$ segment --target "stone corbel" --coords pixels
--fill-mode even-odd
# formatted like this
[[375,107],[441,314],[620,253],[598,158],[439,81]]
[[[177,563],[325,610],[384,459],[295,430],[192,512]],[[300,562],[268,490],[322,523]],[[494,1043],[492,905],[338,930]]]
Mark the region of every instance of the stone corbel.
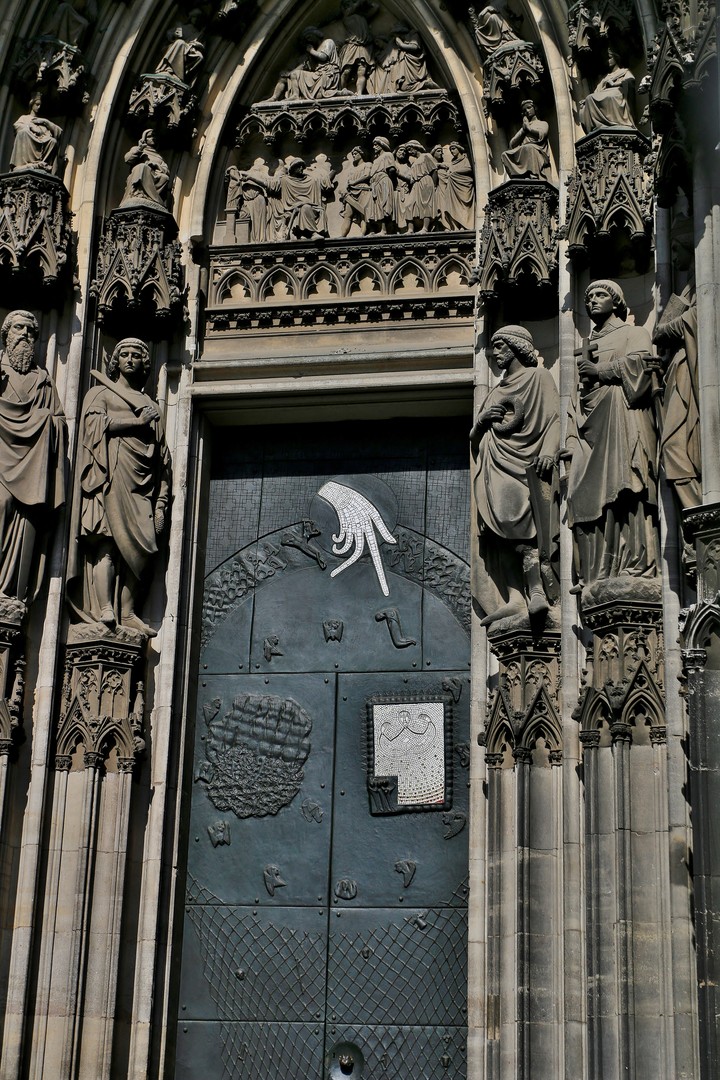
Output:
[[144,684],[136,678],[146,643],[145,635],[125,627],[103,633],[95,624],[72,626],[68,641],[56,751],[56,768],[61,771],[73,768],[75,752],[82,745],[84,753],[82,767],[96,769],[106,764],[111,753],[117,752],[117,772],[129,772],[146,747],[143,736]]
[[161,207],[150,204],[143,206],[121,207],[111,212],[104,223],[96,264],[95,275],[90,287],[90,293],[97,303],[98,321],[110,328],[111,323],[120,337],[124,328],[123,320],[128,311],[135,311],[143,317],[148,334],[160,335],[172,333],[183,312],[183,274],[180,245],[176,239],[177,226],[172,215]]
[[40,169],[24,168],[0,176],[0,268],[14,280],[24,279],[28,283],[40,283],[47,288],[55,286],[69,266],[72,215],[68,207],[69,195],[62,181],[51,173]]

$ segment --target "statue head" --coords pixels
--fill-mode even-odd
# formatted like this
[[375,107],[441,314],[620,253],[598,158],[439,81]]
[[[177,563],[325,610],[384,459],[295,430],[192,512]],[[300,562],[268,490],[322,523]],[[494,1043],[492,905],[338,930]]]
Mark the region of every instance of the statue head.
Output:
[[287,170],[290,175],[297,176],[303,176],[305,171],[305,163],[303,159],[298,157],[292,157],[287,163]]
[[431,153],[435,160],[442,162],[444,159],[444,152],[443,148],[439,143],[432,148]]
[[363,149],[359,146],[354,146],[351,150],[349,155],[352,161],[356,164],[363,160],[364,160],[364,153]]
[[372,145],[377,157],[381,152],[390,152],[390,143],[386,138],[379,136],[374,139]]
[[39,325],[37,320],[31,312],[21,309],[10,312],[5,319],[0,330],[5,354],[12,368],[23,374],[27,373],[34,365],[34,355],[35,343],[39,335]]
[[410,140],[405,144],[405,148],[410,156],[416,157],[425,152],[424,146],[415,140]]
[[517,359],[526,367],[537,367],[539,362],[539,354],[536,348],[531,333],[525,328],[518,325],[508,325],[495,332],[491,340],[493,348],[498,344],[505,344],[510,348]]
[[526,99],[521,102],[521,115],[532,115],[536,114],[536,107],[535,102],[531,99]]
[[301,41],[304,47],[309,45],[318,44],[324,40],[324,34],[320,29],[314,26],[308,26],[303,31],[301,35]]
[[463,145],[458,142],[452,142],[449,146],[450,152],[454,160],[464,155],[465,153],[465,149]]
[[145,129],[142,133],[137,144],[142,148],[155,145],[155,138],[153,129]]
[[585,292],[585,304],[589,314],[591,314],[590,307],[590,300],[594,291],[607,292],[612,299],[613,305],[612,314],[618,316],[622,321],[626,320],[628,310],[624,295],[620,287],[616,282],[606,279],[599,279],[590,283]]
[[143,377],[143,386],[147,379],[151,366],[149,346],[141,339],[132,337],[121,339],[116,345],[110,358],[106,364],[107,375],[111,380],[116,381],[120,373],[121,355],[129,349],[139,352],[141,356]]

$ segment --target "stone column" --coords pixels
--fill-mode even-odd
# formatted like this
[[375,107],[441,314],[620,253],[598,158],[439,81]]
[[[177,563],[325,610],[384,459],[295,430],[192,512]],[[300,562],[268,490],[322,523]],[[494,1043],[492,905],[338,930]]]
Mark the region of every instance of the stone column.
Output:
[[143,738],[144,691],[137,675],[147,639],[140,632],[124,627],[104,631],[96,624],[81,624],[71,628],[68,641],[56,751],[56,779],[49,846],[50,856],[46,889],[52,912],[40,957],[39,972],[40,995],[45,1000],[43,1038],[35,1039],[29,1076],[38,1077],[52,1075],[60,1080],[77,1076],[109,1079],[111,1060],[133,767],[145,746]]

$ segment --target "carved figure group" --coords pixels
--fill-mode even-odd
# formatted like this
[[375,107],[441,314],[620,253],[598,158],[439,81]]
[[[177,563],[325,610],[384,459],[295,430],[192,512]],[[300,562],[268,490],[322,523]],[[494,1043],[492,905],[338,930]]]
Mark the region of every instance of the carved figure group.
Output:
[[296,66],[281,73],[269,101],[326,99],[348,94],[364,95],[411,94],[437,88],[428,71],[424,47],[419,34],[402,22],[394,26],[387,37],[375,39],[369,23],[380,7],[366,0],[341,0],[340,15],[345,34],[344,40],[337,42],[318,27],[307,26],[299,37],[303,60]]
[[371,157],[358,145],[351,150],[338,180],[326,155],[319,155],[308,165],[300,158],[287,158],[271,176],[263,160],[258,158],[248,171],[232,166],[225,172],[228,189],[226,207],[228,214],[245,215],[250,243],[298,238],[319,239],[328,235],[327,203],[335,196],[340,204],[340,236],[347,236],[354,226],[360,234],[425,231],[436,229],[461,230],[474,228],[475,198],[473,168],[462,145],[454,141],[447,150],[438,144],[430,151],[413,139],[392,150],[387,139],[379,135],[373,140]]
[[80,582],[80,593],[73,607],[83,621],[101,624],[112,630],[119,624],[147,635],[153,633],[137,614],[146,572],[158,552],[158,541],[165,530],[170,496],[170,461],[158,405],[143,391],[151,368],[148,346],[140,339],[126,338],[118,343],[107,365],[107,373],[92,372],[98,384],[89,390],[84,401],[79,436],[78,479],[80,494],[79,563],[69,574]]
[[574,533],[577,588],[618,578],[655,577],[658,571],[657,496],[657,437],[653,403],[652,344],[647,330],[627,323],[627,305],[620,287],[614,281],[598,280],[589,285],[584,299],[594,328],[578,359],[579,386],[571,411],[567,443],[570,460],[567,497],[568,519]]
[[34,354],[40,327],[33,313],[17,309],[7,316],[1,327],[3,350],[0,360],[0,594],[29,604],[41,586],[44,566],[44,540],[54,512],[64,503],[67,431],[65,419],[52,378],[36,362]]
[[474,592],[485,612],[484,625],[513,616],[537,618],[547,612],[553,594],[551,561],[555,530],[551,519],[553,503],[551,485],[559,447],[559,396],[551,374],[542,365],[531,335],[524,327],[509,325],[493,334],[491,351],[502,378],[485,398],[470,436],[475,465],[474,489],[478,518],[478,571]]

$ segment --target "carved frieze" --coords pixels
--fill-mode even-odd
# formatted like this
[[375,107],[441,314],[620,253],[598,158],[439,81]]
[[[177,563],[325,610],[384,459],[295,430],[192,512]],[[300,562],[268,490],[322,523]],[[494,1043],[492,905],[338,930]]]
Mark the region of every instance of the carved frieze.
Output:
[[568,188],[565,234],[568,241],[570,258],[585,262],[597,246],[610,240],[612,234],[621,234],[635,247],[637,260],[642,261],[647,253],[652,222],[652,175],[645,161],[650,150],[650,141],[641,132],[608,128],[593,131],[576,143],[576,164]]
[[97,626],[81,625],[72,628],[69,633],[56,746],[56,769],[69,770],[77,760],[75,753],[79,746],[83,747],[82,768],[96,768],[104,766],[113,750],[117,755],[117,770],[123,772],[130,771],[145,748],[144,733],[144,687],[137,674],[147,637],[126,627],[102,631]]
[[68,207],[69,195],[61,180],[46,170],[28,167],[0,176],[0,267],[14,278],[39,281],[45,286],[54,286],[68,268],[71,245],[71,225],[72,215]]
[[558,232],[557,215],[559,190],[548,182],[538,179],[519,179],[508,181],[489,193],[481,237],[479,262],[473,271],[473,283],[478,283],[480,295],[487,299],[493,298],[506,286],[512,286],[524,281],[536,285],[551,286],[557,271]]
[[433,233],[390,237],[351,237],[344,241],[328,241],[320,247],[290,243],[276,249],[216,247],[211,249],[208,304],[206,312],[208,335],[221,334],[234,330],[281,329],[289,327],[346,326],[408,320],[439,320],[472,317],[473,304],[466,291],[475,244],[472,235],[460,238]]
[[560,718],[560,634],[555,629],[534,637],[528,630],[501,630],[491,632],[489,640],[500,666],[497,689],[490,696],[485,727],[478,737],[478,742],[484,747],[487,764],[495,768],[512,768],[516,761],[532,762],[539,739],[548,752],[547,763],[553,765],[562,764],[562,726]]
[[158,333],[169,332],[183,311],[181,247],[176,239],[177,227],[173,217],[161,207],[149,205],[121,207],[111,212],[104,223],[90,294],[97,303],[98,322],[111,323],[122,333],[124,313],[131,311],[142,314],[149,327]]

